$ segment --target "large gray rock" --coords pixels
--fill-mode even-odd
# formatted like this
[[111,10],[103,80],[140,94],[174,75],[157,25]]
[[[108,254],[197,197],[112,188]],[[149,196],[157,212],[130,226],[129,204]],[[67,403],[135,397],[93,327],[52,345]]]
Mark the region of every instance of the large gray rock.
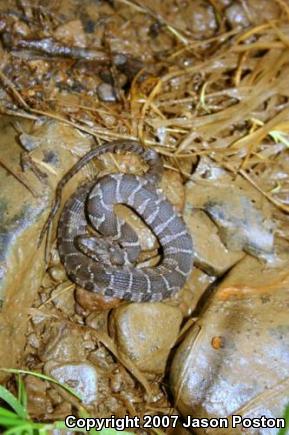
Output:
[[[288,272],[289,260],[287,255],[279,257],[279,267],[272,268],[256,259],[248,256],[237,265],[220,285],[176,353],[173,362],[170,375],[171,388],[175,399],[175,405],[183,415],[199,418],[206,417],[230,417],[233,413],[248,417],[281,417],[289,399],[288,379],[289,373],[289,276]],[[247,434],[276,434],[278,429],[246,429]],[[197,433],[217,433],[224,434],[224,429],[195,429]],[[226,429],[226,433],[237,435],[243,433],[240,426],[232,430]]]
[[[13,128],[10,117],[0,117],[0,144],[1,156],[0,179],[0,297],[2,308],[0,314],[0,367],[14,367],[18,364],[25,341],[25,335],[28,318],[28,312],[37,293],[45,268],[44,242],[40,248],[37,247],[40,233],[49,212],[49,205],[53,200],[55,186],[64,173],[72,166],[75,161],[91,147],[91,139],[78,131],[61,123],[51,122],[32,123],[21,122],[21,129],[26,132],[21,135]],[[24,147],[31,149],[29,157],[32,162],[31,168],[23,172],[20,165],[21,155],[24,151],[18,141],[23,141]],[[0,381],[3,374],[0,373]]]
[[274,261],[274,226],[272,216],[273,212],[272,206],[263,195],[251,186],[248,181],[244,180],[240,177],[234,178],[230,174],[208,158],[202,158],[190,180],[186,185],[186,203],[184,218],[191,233],[194,243],[195,258],[194,262],[197,267],[212,275],[222,276],[245,256],[245,252],[257,257]]

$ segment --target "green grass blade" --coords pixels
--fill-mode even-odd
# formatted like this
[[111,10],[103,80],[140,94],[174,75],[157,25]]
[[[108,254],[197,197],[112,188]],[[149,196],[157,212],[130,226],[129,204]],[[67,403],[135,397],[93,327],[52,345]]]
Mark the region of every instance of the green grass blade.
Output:
[[18,418],[17,414],[14,412],[5,408],[0,406],[0,417],[3,416],[8,417],[12,417],[10,418],[14,417]]
[[21,426],[21,425],[29,423],[32,424],[26,420],[25,420],[15,417],[14,418],[8,417],[2,416],[4,417],[0,417],[0,426],[2,426],[6,428],[15,427]]
[[30,425],[26,423],[16,428],[11,428],[7,430],[2,434],[4,435],[34,435],[35,433],[33,427]]
[[277,435],[287,435],[285,434],[289,433],[288,428],[289,430],[289,404],[288,404],[284,412],[283,417],[285,420],[285,428],[282,428],[279,430]]
[[28,417],[29,419],[27,408],[27,401],[28,403],[26,388],[25,390],[25,385],[20,374],[18,374],[18,380],[17,378],[18,386],[18,399],[19,401],[22,405],[26,412],[27,419]]
[[0,398],[8,404],[17,414],[20,418],[25,419],[27,418],[27,414],[26,410],[23,406],[11,392],[1,385],[0,386]]

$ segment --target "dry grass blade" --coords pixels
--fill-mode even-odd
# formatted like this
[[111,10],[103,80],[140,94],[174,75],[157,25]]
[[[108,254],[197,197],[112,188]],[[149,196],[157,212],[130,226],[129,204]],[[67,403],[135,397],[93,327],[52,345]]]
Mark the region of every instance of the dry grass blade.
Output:
[[275,0],[278,5],[282,8],[287,16],[288,20],[289,18],[289,7],[285,0]]
[[12,94],[15,98],[19,105],[23,108],[27,110],[29,110],[29,107],[20,94],[10,79],[0,70],[0,78],[4,86],[8,88],[8,90],[10,90]]
[[33,197],[37,198],[37,193],[28,183],[25,179],[23,175],[24,174],[19,173],[14,170],[10,169],[4,162],[0,160],[0,165],[21,184],[25,187],[25,189],[29,191],[33,196]]

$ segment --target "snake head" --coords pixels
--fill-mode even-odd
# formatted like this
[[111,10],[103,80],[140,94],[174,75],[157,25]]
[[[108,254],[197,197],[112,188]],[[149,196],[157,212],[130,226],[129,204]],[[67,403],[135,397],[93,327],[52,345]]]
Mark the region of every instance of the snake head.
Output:
[[124,254],[122,249],[114,242],[104,239],[104,238],[86,235],[78,235],[75,242],[77,247],[81,252],[95,260],[107,265],[112,266],[123,266],[125,262]]

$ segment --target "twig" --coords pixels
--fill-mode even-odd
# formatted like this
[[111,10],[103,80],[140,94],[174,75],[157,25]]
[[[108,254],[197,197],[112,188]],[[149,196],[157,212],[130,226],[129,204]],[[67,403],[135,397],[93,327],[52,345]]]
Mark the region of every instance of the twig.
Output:
[[51,38],[43,38],[45,39],[33,40],[17,40],[11,48],[15,50],[20,50],[22,49],[35,51],[49,55],[49,56],[60,57],[78,60],[94,61],[99,62],[102,64],[106,64],[110,63],[110,57],[101,49],[91,49],[79,47],[62,45],[55,41]]
[[28,105],[24,100],[14,85],[6,75],[0,70],[0,78],[4,86],[6,86],[12,93],[18,102],[24,109],[29,110],[29,106]]
[[18,174],[12,170],[4,163],[0,159],[0,166],[1,166],[19,182],[33,195],[33,197],[37,198],[38,195],[37,194],[29,185],[25,180],[22,175]]

